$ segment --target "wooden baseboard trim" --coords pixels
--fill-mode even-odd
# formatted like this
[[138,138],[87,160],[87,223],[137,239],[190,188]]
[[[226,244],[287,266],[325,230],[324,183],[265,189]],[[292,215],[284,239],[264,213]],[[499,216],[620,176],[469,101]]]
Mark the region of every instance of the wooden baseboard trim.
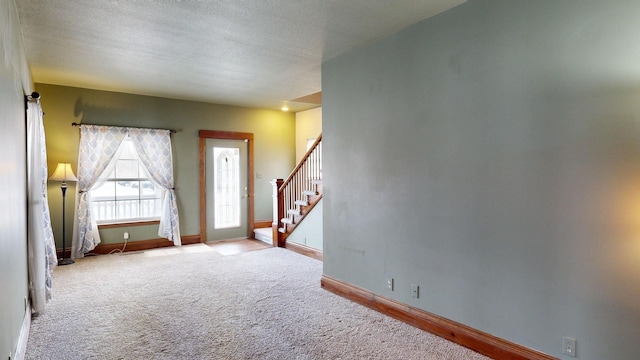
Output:
[[285,242],[285,248],[300,254],[316,259],[322,261],[323,259],[323,253],[316,249],[303,245],[291,242]]
[[[136,241],[128,242],[125,248],[124,243],[106,244],[100,244],[93,249],[89,254],[108,254],[116,250],[121,250],[124,246],[124,252],[148,250],[158,248],[169,247],[174,246],[172,242],[164,238],[155,239]],[[181,241],[182,245],[196,244],[200,242],[200,235],[191,235],[189,236],[181,236]]]
[[321,279],[321,287],[326,290],[411,325],[451,341],[494,359],[523,360],[559,360],[554,357],[532,349],[522,346],[456,322],[388,298],[377,295],[365,289],[323,275]]
[[259,228],[271,228],[272,226],[273,220],[256,220],[254,223],[254,229]]
[[198,234],[196,235],[181,236],[181,244],[184,245],[196,244],[201,243],[200,235]]

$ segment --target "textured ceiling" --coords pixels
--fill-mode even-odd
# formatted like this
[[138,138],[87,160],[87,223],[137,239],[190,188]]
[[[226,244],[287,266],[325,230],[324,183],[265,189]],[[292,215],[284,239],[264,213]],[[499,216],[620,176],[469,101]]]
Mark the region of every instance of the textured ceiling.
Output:
[[[321,91],[321,62],[342,53],[363,45],[460,4],[463,0],[241,0],[194,1],[163,0],[16,0],[27,56],[35,82],[251,107],[277,109],[286,101],[299,98]],[[304,110],[314,105],[289,101],[289,108],[294,111]]]

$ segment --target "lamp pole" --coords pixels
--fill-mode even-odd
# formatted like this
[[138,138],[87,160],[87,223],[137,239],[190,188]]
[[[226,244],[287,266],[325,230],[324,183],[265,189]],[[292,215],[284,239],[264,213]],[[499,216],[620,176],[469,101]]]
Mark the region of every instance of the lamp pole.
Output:
[[61,185],[62,197],[62,257],[63,258],[59,259],[58,265],[68,265],[74,263],[73,259],[66,257],[66,236],[65,232],[66,222],[65,216],[66,208],[65,203],[67,186],[66,181],[62,181]]
[[58,265],[67,265],[75,263],[71,258],[67,258],[66,249],[66,220],[65,216],[66,208],[66,199],[67,181],[78,181],[78,180],[73,173],[70,163],[58,163],[58,164],[53,174],[48,180],[61,181],[62,201],[62,257],[58,260]]

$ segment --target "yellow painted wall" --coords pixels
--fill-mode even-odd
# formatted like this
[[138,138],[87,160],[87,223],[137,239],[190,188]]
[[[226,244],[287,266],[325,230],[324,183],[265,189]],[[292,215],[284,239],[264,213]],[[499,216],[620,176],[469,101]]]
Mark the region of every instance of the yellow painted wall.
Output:
[[307,150],[307,139],[315,139],[322,131],[322,107],[312,109],[296,113],[296,163],[303,157]]

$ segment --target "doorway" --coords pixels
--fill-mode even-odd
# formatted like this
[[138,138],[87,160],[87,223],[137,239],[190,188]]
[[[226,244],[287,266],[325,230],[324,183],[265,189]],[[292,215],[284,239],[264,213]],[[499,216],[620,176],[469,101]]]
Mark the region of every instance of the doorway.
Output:
[[202,242],[230,239],[249,238],[253,232],[254,224],[253,143],[253,134],[245,133],[199,130],[200,188],[200,237]]

